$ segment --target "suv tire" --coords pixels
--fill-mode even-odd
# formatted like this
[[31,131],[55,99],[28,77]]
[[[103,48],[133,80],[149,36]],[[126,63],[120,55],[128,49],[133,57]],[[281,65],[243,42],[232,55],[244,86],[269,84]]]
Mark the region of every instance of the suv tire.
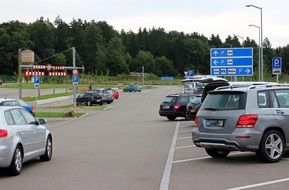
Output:
[[23,160],[23,156],[22,151],[19,145],[17,145],[15,149],[11,163],[7,170],[8,174],[12,176],[16,176],[20,174],[22,169]]
[[208,155],[214,158],[225,158],[230,152],[229,150],[219,149],[206,149],[208,148],[205,149]]
[[283,157],[285,150],[285,143],[283,135],[278,131],[276,130],[270,130],[266,132],[265,132],[261,140],[260,147],[259,145],[259,150],[257,151],[257,155],[263,162],[272,163],[277,162]]

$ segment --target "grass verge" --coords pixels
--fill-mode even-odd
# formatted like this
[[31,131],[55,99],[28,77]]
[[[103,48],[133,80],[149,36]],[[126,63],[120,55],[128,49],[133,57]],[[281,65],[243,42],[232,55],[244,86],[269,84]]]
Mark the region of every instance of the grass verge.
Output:
[[[66,113],[64,112],[37,112],[36,115],[36,117],[40,118],[53,117],[68,117]],[[75,113],[75,117],[79,118],[80,117],[84,115],[85,115],[85,113],[77,112],[79,113]]]
[[[55,98],[59,97],[72,95],[73,94],[69,92],[67,93],[62,93],[52,94],[42,95],[37,98],[37,100],[43,100],[48,99]],[[35,97],[24,97],[23,100],[25,101],[29,101],[27,102],[31,101],[35,101]]]

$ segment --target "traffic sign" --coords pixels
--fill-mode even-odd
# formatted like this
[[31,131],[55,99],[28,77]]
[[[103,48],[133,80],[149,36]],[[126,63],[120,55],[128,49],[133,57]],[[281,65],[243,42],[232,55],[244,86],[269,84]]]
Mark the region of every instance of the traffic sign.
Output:
[[74,86],[78,86],[79,80],[78,76],[74,75],[72,77],[73,84]]
[[253,55],[253,48],[212,48],[210,51],[210,55],[212,58],[215,57],[252,57]]
[[190,77],[189,78],[194,76],[194,70],[188,70],[186,74],[186,77]]
[[34,76],[33,82],[34,80],[34,86],[35,88],[39,88],[40,84],[40,76]]
[[78,74],[78,70],[77,69],[73,69],[72,71],[73,75],[77,75]]
[[272,58],[272,74],[277,74],[275,75],[281,74],[282,64],[282,57],[276,57]]
[[253,74],[253,48],[212,48],[210,51],[210,57],[211,55],[210,64],[211,70],[210,68],[211,75],[220,76],[252,76]]
[[218,76],[252,76],[253,74],[253,67],[249,67],[251,66],[247,67],[211,67],[211,75]]

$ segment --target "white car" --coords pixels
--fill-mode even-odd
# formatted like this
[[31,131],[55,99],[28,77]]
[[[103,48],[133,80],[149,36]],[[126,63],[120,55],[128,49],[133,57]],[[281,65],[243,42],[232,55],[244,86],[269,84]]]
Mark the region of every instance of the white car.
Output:
[[0,167],[7,169],[8,174],[13,175],[19,175],[21,171],[23,163],[37,157],[44,161],[49,161],[52,157],[52,134],[44,125],[47,121],[44,119],[40,119],[36,120],[33,115],[26,110],[20,107],[12,107],[4,106],[0,108]]

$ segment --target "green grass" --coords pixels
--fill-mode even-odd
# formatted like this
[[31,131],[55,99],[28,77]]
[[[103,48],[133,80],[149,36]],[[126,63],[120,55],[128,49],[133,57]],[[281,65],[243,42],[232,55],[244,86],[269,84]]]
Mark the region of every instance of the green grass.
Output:
[[[77,106],[76,109],[85,110],[103,110],[107,107],[109,106],[106,105],[95,105],[91,106]],[[66,105],[56,106],[44,107],[47,108],[61,108],[68,109],[73,108],[73,107],[72,103],[71,105]]]
[[[54,94],[42,95],[38,97],[37,96],[37,100],[41,100],[54,98],[66,96],[72,95],[72,93],[70,92],[66,93],[60,93]],[[35,97],[24,97],[23,100],[28,102],[31,101],[35,101]]]
[[[36,117],[40,118],[53,117],[67,117],[65,113],[66,112],[37,112],[36,115]],[[82,116],[86,113],[77,112],[79,113],[75,113],[75,115],[77,118]]]

